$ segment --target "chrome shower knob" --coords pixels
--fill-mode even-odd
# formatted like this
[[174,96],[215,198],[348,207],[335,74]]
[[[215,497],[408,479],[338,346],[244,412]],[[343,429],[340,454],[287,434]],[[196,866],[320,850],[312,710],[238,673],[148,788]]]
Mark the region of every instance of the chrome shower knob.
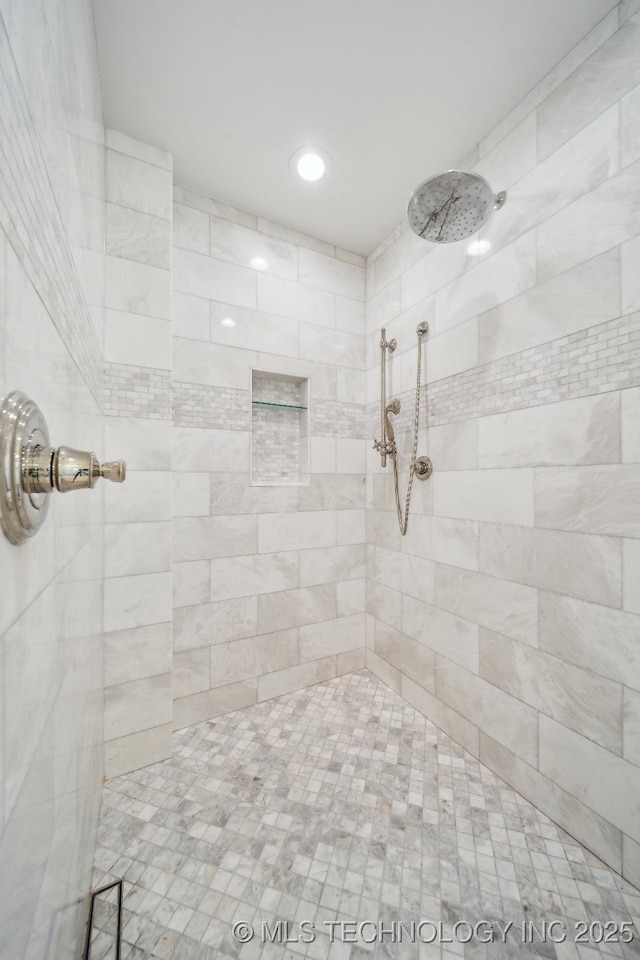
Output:
[[60,492],[66,492],[76,489],[88,488],[92,489],[99,478],[107,479],[113,482],[122,483],[126,476],[126,465],[123,460],[108,462],[101,465],[97,460],[94,453],[76,450],[62,446],[53,454],[51,474],[54,486]]
[[65,446],[56,449],[50,445],[47,424],[37,405],[22,393],[15,391],[4,399],[0,407],[0,524],[7,538],[14,544],[18,544],[35,535],[45,519],[49,502],[48,494],[55,490],[64,493],[72,490],[92,488],[100,477],[120,483],[126,478],[126,464],[121,460],[100,464],[92,452],[79,451]]
[[100,467],[100,476],[105,479],[117,483],[122,483],[126,478],[126,464],[124,460],[104,462]]

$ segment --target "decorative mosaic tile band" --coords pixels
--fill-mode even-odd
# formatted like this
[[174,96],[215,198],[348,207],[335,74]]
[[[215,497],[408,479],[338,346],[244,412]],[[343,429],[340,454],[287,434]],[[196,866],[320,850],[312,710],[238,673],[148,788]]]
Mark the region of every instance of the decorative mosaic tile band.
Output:
[[100,350],[52,187],[43,153],[14,60],[3,20],[0,15],[0,140],[3,146],[3,161],[0,165],[0,224],[69,352],[77,364],[98,403],[102,402],[102,367]]
[[337,437],[351,439],[364,439],[367,435],[367,425],[366,406],[358,404],[349,404],[337,401],[323,400],[318,400],[313,403],[311,411],[311,431],[313,436]]
[[304,405],[302,394],[303,381],[291,381],[254,375],[253,380],[252,397],[253,401],[296,405]]
[[[640,313],[633,313],[474,368],[468,371],[429,384],[421,400],[421,422],[433,426],[631,387],[640,385]],[[414,389],[400,393],[401,411],[394,421],[397,430],[401,432],[412,428]],[[369,404],[368,413],[369,430],[375,433],[379,412],[378,402]]]
[[115,363],[106,363],[105,368],[104,410],[107,415],[164,420],[171,420],[171,392],[170,375],[168,371]]
[[173,382],[172,389],[173,422],[175,426],[249,431],[250,427],[250,412],[249,391],[224,387],[178,382]]

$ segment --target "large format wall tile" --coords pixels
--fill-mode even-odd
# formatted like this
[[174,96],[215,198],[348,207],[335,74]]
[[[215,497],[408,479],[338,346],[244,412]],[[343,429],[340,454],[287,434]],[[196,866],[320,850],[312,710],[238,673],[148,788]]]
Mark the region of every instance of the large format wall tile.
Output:
[[256,635],[258,619],[256,597],[213,602],[178,608],[174,610],[174,650],[179,652],[201,647],[207,647]]
[[104,442],[110,456],[124,458],[129,471],[125,485],[105,491],[108,524],[106,542],[105,582],[106,678],[106,773],[110,778],[171,754],[172,689],[171,682],[172,654],[171,478],[170,371],[172,363],[171,322],[172,156],[113,131],[108,132],[107,160],[106,278],[105,295],[109,308],[105,328],[105,350],[109,380]]
[[211,599],[215,600],[288,590],[298,587],[299,576],[297,551],[288,551],[281,553],[272,553],[260,555],[244,555],[237,557],[228,557],[211,561],[210,567],[211,575]]
[[208,559],[255,554],[257,550],[258,519],[253,516],[214,516],[210,517],[185,517],[174,520],[173,556],[176,561]]
[[[622,830],[634,840],[640,843],[640,768],[613,754],[599,745],[551,719],[540,715],[540,771],[568,792],[582,800],[585,804],[610,822],[619,824]],[[599,776],[593,776],[594,769],[599,772]]]
[[484,260],[439,291],[435,297],[434,325],[436,334],[440,334],[470,318],[475,317],[533,287],[536,283],[535,234],[533,230],[488,259]]
[[334,584],[323,584],[317,586],[264,594],[258,597],[258,633],[268,633],[306,624],[321,622],[333,619],[336,615],[336,593]]
[[509,201],[495,218],[491,219],[481,233],[481,238],[491,244],[491,250],[500,248],[544,221],[618,171],[620,165],[619,116],[616,104],[584,128],[512,185],[506,183]]
[[[458,165],[482,174],[507,200],[470,243],[419,246],[404,220],[369,256],[366,267],[368,433],[379,435],[380,327],[399,344],[388,364],[387,390],[403,404],[395,423],[401,478],[410,464],[416,367],[413,340],[418,318],[428,321],[418,451],[433,458],[427,496],[414,497],[406,537],[398,533],[391,471],[383,473],[376,453],[368,451],[367,539],[368,565],[367,665],[379,676],[629,880],[640,883],[637,795],[640,679],[640,538],[637,466],[640,462],[639,268],[638,167],[640,160],[640,8],[637,0],[623,0]],[[430,661],[421,660],[408,638],[435,654],[436,690]]]
[[170,722],[172,713],[170,693],[171,689],[171,673],[166,673],[137,680],[133,680],[108,687],[105,693],[105,739],[109,741],[129,734],[151,729]]
[[105,314],[105,360],[110,363],[149,366],[155,369],[171,369],[171,322],[154,317],[142,316],[121,310],[107,310]]
[[142,679],[159,674],[170,673],[172,668],[171,643],[172,626],[170,620],[132,628],[111,631],[105,638],[105,683],[107,687],[132,680]]
[[416,640],[412,639],[393,627],[376,620],[374,636],[374,651],[376,655],[389,663],[404,674],[415,675],[416,670],[420,677],[421,686],[431,693],[435,693],[435,653]]
[[426,366],[427,377],[429,381],[436,381],[474,368],[478,362],[478,320],[474,317],[430,340]]
[[503,470],[484,470],[475,471],[439,471],[433,475],[434,501],[434,513],[441,517],[486,521],[494,523],[510,523],[529,526],[533,524],[534,515],[533,492],[533,472],[525,469]]
[[[364,261],[359,257],[178,187],[174,192],[173,440],[173,581],[174,654],[180,679],[174,692],[176,725],[196,721],[359,667],[364,663],[365,545],[365,484]],[[253,485],[249,471],[256,457],[279,457],[282,443],[251,445],[259,426],[251,411],[254,370],[286,385],[287,378],[307,379],[309,482]],[[205,668],[203,650],[211,656]]]
[[325,656],[337,655],[356,649],[361,649],[364,645],[364,614],[360,613],[331,620],[327,619],[322,623],[316,623],[300,626],[300,659],[303,664],[306,660],[321,661]]
[[480,159],[475,165],[475,170],[494,184],[497,191],[519,181],[537,165],[537,118],[535,112],[531,111],[508,133],[492,146],[487,139],[481,144],[479,149]]
[[249,384],[247,373],[248,368],[256,364],[257,356],[253,351],[240,350],[233,347],[223,346],[184,339],[174,338],[173,359],[173,374],[176,381],[216,386],[231,387],[248,390]]
[[540,647],[579,666],[586,665],[597,675],[625,684],[636,690],[640,690],[640,617],[627,613],[551,593],[542,593],[540,597]]
[[621,146],[621,163],[623,167],[640,158],[640,125],[638,118],[640,111],[640,85],[620,100]]
[[623,703],[623,757],[640,767],[640,692],[625,687]]
[[623,313],[638,311],[640,307],[640,280],[637,269],[637,265],[640,248],[640,238],[636,237],[621,246],[621,308]]
[[[77,953],[90,886],[103,776],[103,626],[104,490],[97,489],[50,505],[47,521],[33,542],[16,547],[0,534],[0,710],[0,955],[9,958],[72,956]],[[103,338],[104,328],[105,154],[99,79],[91,3],[62,0],[51,7],[31,3],[2,5],[0,21],[0,136],[3,144],[0,187],[0,397],[17,388],[34,398],[44,413],[54,442],[95,451],[103,459]]]
[[302,550],[323,546],[329,547],[335,545],[336,533],[331,514],[324,511],[315,512],[309,511],[296,514],[281,514],[277,513],[261,515],[258,519],[258,551],[266,553],[290,549]]
[[[173,432],[172,464],[174,472],[234,473],[240,464],[247,461],[249,453],[249,436],[247,431],[220,429],[201,429],[185,427],[174,427]],[[238,493],[225,477],[221,482],[230,500],[237,501]],[[212,501],[214,496],[218,497],[221,492],[216,484],[217,478],[212,475],[211,482]],[[236,512],[228,509],[221,509],[223,513]]]
[[[184,334],[194,351],[198,346],[197,341],[203,339],[212,341],[211,347],[206,348],[210,358],[220,346],[241,348],[289,357],[298,357],[300,353],[299,340],[299,325],[296,320],[268,313],[262,310],[255,310],[228,304],[223,302],[210,301],[210,329],[205,336],[197,336],[198,330],[186,330]],[[203,382],[212,383],[217,385],[224,381],[208,376]],[[246,365],[245,353],[244,378],[240,384],[243,388],[247,388]],[[223,370],[218,366],[217,375],[223,374]],[[252,359],[252,365],[256,365],[258,360]],[[234,322],[233,327],[228,324],[229,320]],[[182,336],[176,329],[175,336]],[[186,349],[186,342],[181,349]],[[224,355],[228,351],[221,351]]]
[[297,628],[282,631],[233,641],[212,647],[208,652],[211,661],[210,670],[210,684],[211,688],[282,670],[298,664],[299,642]]
[[481,467],[506,467],[618,462],[620,458],[619,409],[619,394],[613,393],[602,396],[586,397],[557,404],[548,404],[481,418],[479,422],[479,459]]
[[300,248],[299,259],[299,280],[303,283],[347,297],[358,300],[363,299],[364,294],[363,271],[358,265],[349,263],[320,253]]
[[[591,670],[573,666],[564,660],[520,644],[513,640],[485,630],[480,633],[480,675],[542,713],[550,716],[574,730],[595,741],[618,755],[622,754],[623,721],[622,708],[622,686],[595,674]],[[598,710],[594,711],[593,704],[598,703]]]
[[640,26],[636,17],[624,24],[619,31],[572,73],[546,100],[538,110],[538,157],[543,158],[636,86],[640,81]]
[[243,708],[257,702],[257,679],[236,682],[174,700],[174,715],[173,724],[175,730]]
[[533,708],[443,656],[438,656],[436,660],[436,696],[462,715],[472,715],[480,728],[532,766],[536,766],[538,754],[537,713]]
[[623,609],[640,614],[640,542],[636,539],[624,539],[623,544]]
[[363,577],[365,572],[364,544],[353,544],[333,547],[323,547],[304,550],[299,550],[299,572],[300,586],[311,586],[316,584],[337,581],[342,582]]
[[109,255],[170,270],[171,250],[170,244],[171,232],[171,221],[108,202],[107,206],[106,225],[107,234],[106,253]]
[[620,257],[618,249],[614,249],[537,286],[502,305],[483,313],[479,318],[479,362],[484,363],[553,340],[559,336],[576,332],[618,316],[620,311]]
[[[609,249],[636,237],[640,205],[637,185],[640,174],[640,164],[635,163],[583,196],[538,227],[537,232],[538,253],[537,258],[539,280],[543,281],[588,260]],[[597,229],[593,229],[593,223],[597,221]]]
[[425,646],[477,674],[479,669],[479,626],[467,620],[454,615],[435,606],[405,595],[402,595],[402,632],[424,644]]
[[301,688],[313,685],[336,675],[336,656],[326,656],[321,659],[314,660],[271,673],[265,674],[258,678],[257,701],[261,702]]
[[613,607],[621,607],[621,547],[619,541],[606,537],[485,523],[480,530],[480,570],[490,575],[600,603]]
[[535,479],[536,519],[539,526],[617,536],[640,537],[640,465],[620,465],[567,467],[537,471]]
[[458,568],[437,564],[435,574],[435,601],[438,606],[464,618],[532,646],[537,646],[538,608],[537,591],[533,588]]
[[184,204],[173,201],[173,244],[178,247],[207,255],[209,252],[209,215],[205,212]]
[[[396,670],[396,677],[384,679],[393,690],[395,680],[402,697],[442,730],[447,730],[452,738],[475,756],[479,755],[479,731],[477,727],[417,682],[407,675]],[[370,658],[369,667],[376,676],[385,677],[385,662],[368,652]]]
[[132,210],[140,211],[170,221],[171,217],[171,204],[172,184],[171,167],[167,168],[160,167],[148,161],[144,161],[129,154],[133,141],[129,140],[122,153],[119,147],[111,147],[107,154],[107,198],[110,202]]
[[627,835],[623,835],[622,842],[623,849],[622,860],[622,874],[632,883],[637,887],[640,887],[640,844]]
[[266,313],[289,318],[298,321],[303,320],[311,324],[335,327],[335,297],[329,292],[283,279],[260,274],[258,280],[257,308]]
[[483,762],[525,796],[529,797],[557,823],[579,840],[584,843],[605,862],[618,872],[622,871],[622,832],[597,813],[581,798],[556,783],[520,758],[516,750],[511,751],[485,733],[481,733],[479,754]]
[[162,623],[171,619],[171,573],[152,573],[108,578],[105,583],[105,631],[119,630],[156,623]]
[[257,304],[257,276],[255,271],[226,262],[214,259],[202,254],[176,247],[173,254],[173,279],[174,289],[182,293],[211,300],[221,301],[243,307],[255,308]]
[[375,538],[381,535],[375,530],[385,533],[379,545],[402,551],[409,555],[470,569],[478,569],[478,535],[479,525],[477,521],[459,520],[436,516],[411,516],[405,538],[401,538],[398,531],[398,522],[394,513],[387,511],[379,511],[372,530],[368,538],[369,543],[379,543]]
[[210,217],[209,233],[210,245],[208,252],[211,257],[227,261],[287,279],[298,280],[298,247],[267,236],[245,226],[214,217]]
[[366,607],[367,613],[373,615],[376,619],[384,624],[400,629],[402,625],[402,593],[382,583],[371,581],[368,586]]

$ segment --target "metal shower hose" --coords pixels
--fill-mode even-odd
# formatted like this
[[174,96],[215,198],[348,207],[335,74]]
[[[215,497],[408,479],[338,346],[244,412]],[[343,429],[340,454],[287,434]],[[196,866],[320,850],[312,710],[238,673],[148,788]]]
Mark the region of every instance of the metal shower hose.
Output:
[[395,496],[398,521],[401,535],[405,537],[408,527],[409,511],[417,451],[418,437],[420,396],[421,384],[422,333],[418,333],[417,381],[415,399],[413,445],[405,504],[404,517],[400,502],[398,470],[397,463],[397,448],[394,441],[391,455],[393,460]]

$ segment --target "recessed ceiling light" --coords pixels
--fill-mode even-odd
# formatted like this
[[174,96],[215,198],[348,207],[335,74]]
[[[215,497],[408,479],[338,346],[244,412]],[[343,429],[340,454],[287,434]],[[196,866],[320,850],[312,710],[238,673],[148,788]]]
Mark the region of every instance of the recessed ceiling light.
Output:
[[233,327],[235,326],[235,322],[232,318],[226,317],[228,318],[225,318],[220,321],[221,325],[225,326],[226,327]]
[[268,261],[264,257],[256,256],[250,261],[250,265],[253,269],[263,271],[267,269],[269,265]]
[[318,155],[314,153],[305,153],[298,161],[296,166],[298,173],[302,179],[311,182],[318,180],[324,175],[325,169],[325,164],[322,158]]
[[331,165],[331,160],[328,154],[323,149],[312,147],[303,147],[296,151],[292,156],[290,162],[290,169],[293,174],[308,182],[316,182],[329,172]]

